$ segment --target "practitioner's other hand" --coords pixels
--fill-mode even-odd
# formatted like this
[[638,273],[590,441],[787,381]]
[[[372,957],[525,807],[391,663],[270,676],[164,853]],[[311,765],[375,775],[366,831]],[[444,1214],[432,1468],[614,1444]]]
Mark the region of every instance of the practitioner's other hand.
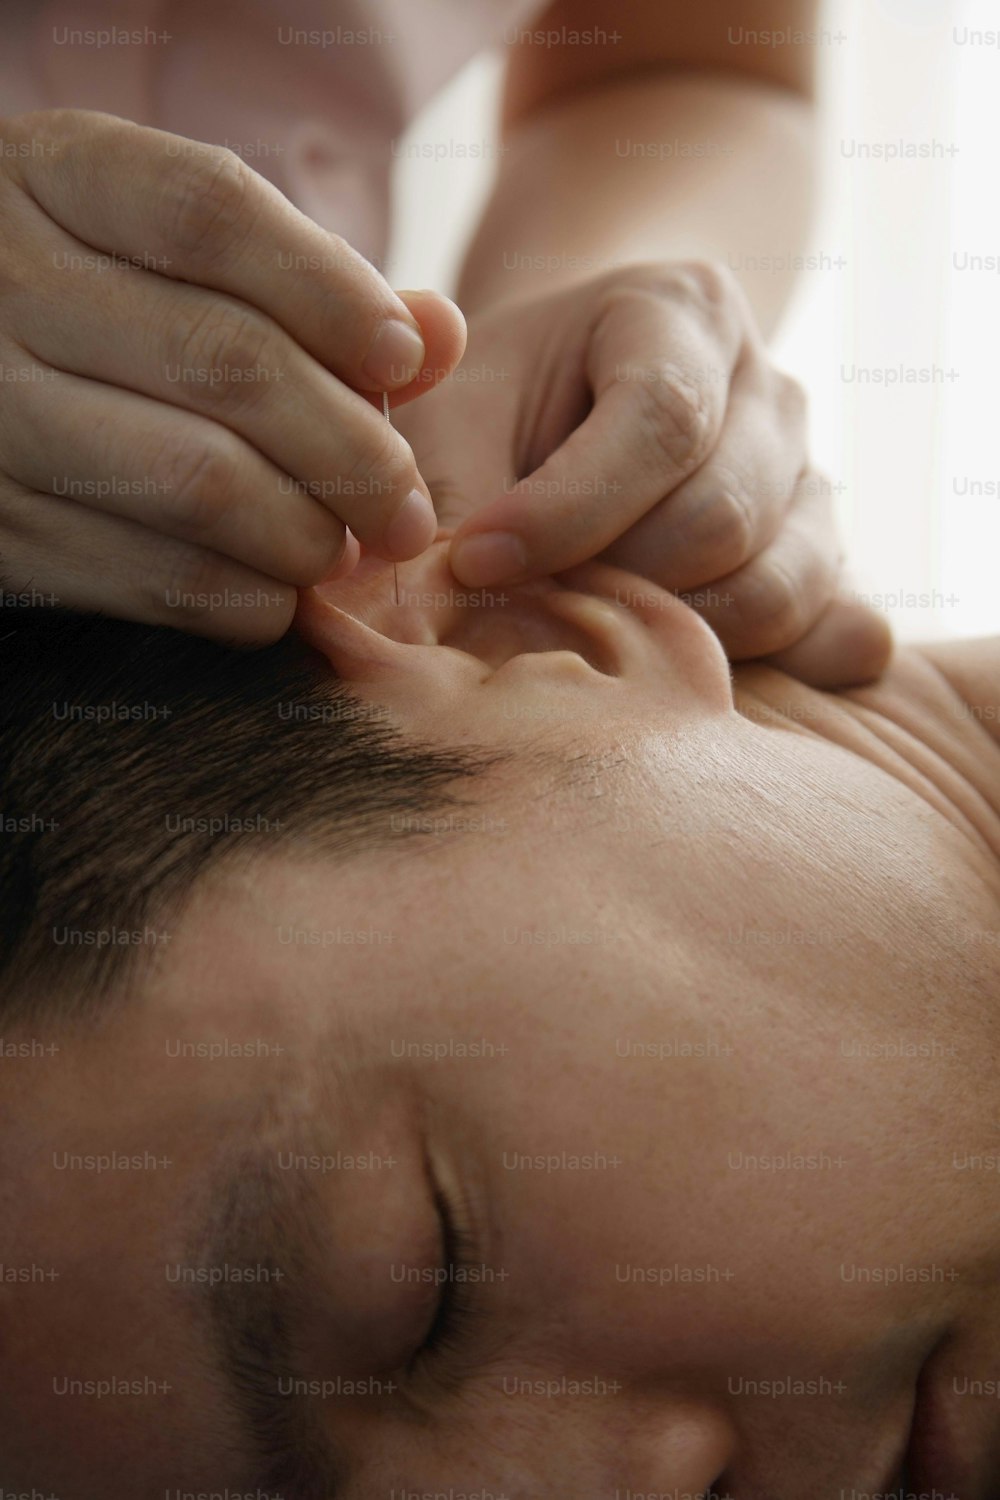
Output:
[[411,450],[382,418],[381,391],[404,404],[449,373],[461,357],[465,330],[458,308],[431,293],[395,294],[375,269],[343,240],[320,228],[231,152],[88,111],[60,110],[0,120],[0,574],[4,589],[29,600],[185,628],[221,640],[252,644],[274,641],[288,629],[298,589],[354,567],[360,541],[387,560],[420,554],[435,536],[435,515]]
[[726,269],[701,263],[633,265],[548,296],[494,307],[470,319],[466,359],[454,374],[399,421],[433,490],[441,523],[458,528],[449,554],[456,577],[468,586],[512,583],[600,556],[680,594],[713,626],[732,659],[766,658],[820,687],[844,685],[878,676],[892,647],[885,619],[843,595],[831,489],[807,464],[806,401],[800,385],[772,365],[742,290]]

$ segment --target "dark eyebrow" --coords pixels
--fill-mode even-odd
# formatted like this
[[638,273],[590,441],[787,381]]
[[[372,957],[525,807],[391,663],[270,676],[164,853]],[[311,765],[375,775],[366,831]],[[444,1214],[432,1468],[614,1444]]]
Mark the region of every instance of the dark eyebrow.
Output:
[[296,1251],[296,1223],[306,1232],[311,1195],[299,1174],[279,1173],[274,1150],[242,1154],[223,1177],[203,1242],[201,1264],[216,1267],[253,1267],[262,1278],[247,1282],[225,1280],[209,1289],[208,1300],[212,1338],[231,1404],[241,1419],[258,1471],[257,1491],[276,1500],[336,1500],[339,1483],[329,1445],[311,1420],[300,1398],[282,1395],[280,1387],[296,1380],[292,1323],[299,1294],[301,1260]]

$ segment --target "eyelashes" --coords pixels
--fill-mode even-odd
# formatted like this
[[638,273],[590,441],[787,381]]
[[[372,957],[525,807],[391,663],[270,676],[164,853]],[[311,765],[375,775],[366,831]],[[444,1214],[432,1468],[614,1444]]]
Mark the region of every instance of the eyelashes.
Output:
[[446,1355],[468,1349],[468,1329],[476,1320],[479,1311],[472,1288],[471,1272],[477,1248],[471,1235],[457,1223],[449,1205],[441,1193],[435,1197],[441,1222],[444,1254],[442,1270],[444,1274],[434,1317],[421,1345],[414,1355],[413,1368],[443,1359]]

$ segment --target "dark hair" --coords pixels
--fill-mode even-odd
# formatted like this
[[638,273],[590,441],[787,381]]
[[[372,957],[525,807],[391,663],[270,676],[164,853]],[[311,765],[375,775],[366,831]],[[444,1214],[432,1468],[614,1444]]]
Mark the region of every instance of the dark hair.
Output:
[[469,750],[455,752],[411,744],[373,708],[332,678],[326,663],[293,635],[259,652],[234,650],[171,630],[61,611],[14,608],[0,611],[0,1022],[83,1014],[135,976],[142,947],[92,935],[131,932],[177,916],[201,874],[233,851],[287,845],[310,846],[339,856],[420,836],[420,815],[459,801],[454,784],[482,772],[496,757]]

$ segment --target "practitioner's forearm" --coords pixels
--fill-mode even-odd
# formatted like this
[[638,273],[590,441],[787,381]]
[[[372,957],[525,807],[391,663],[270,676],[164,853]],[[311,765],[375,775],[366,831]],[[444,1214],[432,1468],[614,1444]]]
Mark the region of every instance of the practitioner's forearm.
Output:
[[805,248],[812,201],[815,107],[802,95],[737,74],[660,71],[623,77],[556,98],[509,129],[495,187],[467,253],[459,281],[458,299],[466,313],[592,278],[620,263],[709,257],[728,265],[743,285],[765,333],[775,326],[795,279],[794,260]]

